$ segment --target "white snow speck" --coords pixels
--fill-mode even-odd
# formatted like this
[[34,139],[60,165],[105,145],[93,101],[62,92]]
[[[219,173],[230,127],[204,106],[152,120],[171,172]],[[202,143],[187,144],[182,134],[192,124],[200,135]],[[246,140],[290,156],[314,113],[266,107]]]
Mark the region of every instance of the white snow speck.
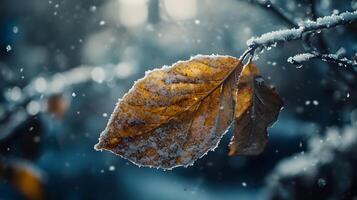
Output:
[[318,181],[318,186],[321,187],[325,187],[326,185],[326,180],[322,178],[319,178]]
[[115,171],[115,166],[111,165],[111,167],[110,165],[108,170],[111,171]]
[[16,26],[14,26],[13,29],[12,29],[14,34],[17,34],[18,32],[18,27]]
[[101,20],[99,23],[100,26],[103,26],[107,23],[103,20]]
[[9,52],[12,50],[12,46],[11,45],[7,45],[6,47],[6,51]]

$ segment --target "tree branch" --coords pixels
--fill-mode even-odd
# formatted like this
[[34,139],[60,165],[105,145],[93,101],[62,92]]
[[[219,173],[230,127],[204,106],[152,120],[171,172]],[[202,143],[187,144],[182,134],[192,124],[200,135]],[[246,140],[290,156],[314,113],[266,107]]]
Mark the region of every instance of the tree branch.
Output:
[[340,14],[336,15],[327,16],[318,18],[314,21],[309,20],[302,23],[297,28],[287,29],[266,33],[258,37],[254,37],[248,40],[247,43],[249,49],[255,50],[258,48],[262,48],[269,47],[275,44],[289,41],[298,40],[302,38],[303,34],[314,32],[317,32],[321,30],[347,24],[357,20],[357,11],[352,12],[344,12]]
[[[247,2],[253,4],[270,11],[277,17],[285,22],[291,28],[298,27],[298,24],[292,19],[285,14],[282,10],[282,9],[276,7],[272,4],[270,0],[249,0],[245,2]],[[301,36],[305,43],[309,45],[307,46],[315,51],[321,52],[318,54],[330,54],[329,48],[327,42],[322,34],[316,34],[315,33],[318,44],[318,48],[312,46],[310,39],[313,35],[314,32],[307,32],[307,34],[302,34]],[[327,63],[330,69],[336,76],[339,79],[352,88],[355,88],[354,83],[350,83],[348,79],[333,65],[332,61],[331,61]],[[311,20],[315,21],[319,18],[318,17],[316,6],[316,1],[314,0],[308,0],[308,5],[309,11],[308,16]],[[254,53],[255,49],[255,48],[249,50]],[[351,70],[353,72],[353,68],[350,68]]]
[[334,64],[338,64],[337,65],[346,67],[349,71],[353,72],[357,72],[356,70],[357,68],[357,62],[355,61],[353,61],[345,57],[341,58],[336,54],[327,54],[309,53],[301,53],[303,54],[298,54],[292,57],[289,57],[288,60],[289,63],[301,66],[304,62],[307,62],[313,59],[320,59],[323,61]]
[[[119,64],[110,64],[103,66],[79,66],[64,72],[59,72],[51,76],[37,77],[33,79],[30,83],[23,88],[21,98],[16,101],[10,103],[6,103],[0,104],[5,110],[4,116],[15,111],[14,109],[16,109],[26,105],[30,99],[40,98],[42,95],[47,96],[57,93],[62,93],[70,90],[73,85],[89,82],[95,82],[100,83],[104,82],[108,80],[121,80],[133,75],[136,71],[135,72],[136,68],[133,68],[135,64],[125,63]],[[0,124],[3,116],[0,115]]]
[[[300,40],[306,34],[313,33],[317,33],[322,30],[327,29],[346,24],[351,23],[357,20],[357,11],[350,12],[346,11],[337,15],[334,15],[322,17],[315,20],[308,20],[304,22],[300,23],[298,27],[290,29],[285,29],[277,31],[266,33],[258,37],[253,37],[247,41],[248,49],[252,55],[258,49],[262,49],[273,46],[276,46],[276,44],[296,40]],[[352,88],[357,87],[353,84],[349,84],[351,82],[334,67],[330,65],[330,68],[335,72],[336,76],[340,79],[346,84]],[[328,50],[323,38],[319,37],[319,44],[322,49],[324,54],[328,54]]]

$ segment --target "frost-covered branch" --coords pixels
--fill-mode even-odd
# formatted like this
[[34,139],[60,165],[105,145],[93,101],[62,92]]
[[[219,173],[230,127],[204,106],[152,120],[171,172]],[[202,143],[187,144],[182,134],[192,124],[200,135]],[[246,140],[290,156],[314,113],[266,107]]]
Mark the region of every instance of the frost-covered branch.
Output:
[[349,12],[348,11],[337,15],[326,16],[324,17],[318,18],[314,21],[310,20],[300,23],[298,28],[287,29],[266,33],[258,37],[254,37],[248,40],[247,43],[248,47],[252,50],[252,52],[258,48],[270,47],[271,46],[278,43],[301,39],[305,33],[318,32],[322,30],[350,23],[357,20],[357,11]]
[[317,57],[317,54],[311,53],[303,53],[290,57],[289,57],[287,61],[292,64],[299,65],[300,65],[304,62],[306,62],[312,59]]
[[336,64],[340,66],[343,66],[356,72],[357,66],[357,62],[349,59],[345,57],[341,58],[336,54],[327,54],[309,53],[301,53],[303,54],[298,54],[292,57],[289,57],[288,60],[289,63],[297,65],[301,65],[305,62],[309,61],[313,59],[321,59],[321,60],[329,63]]

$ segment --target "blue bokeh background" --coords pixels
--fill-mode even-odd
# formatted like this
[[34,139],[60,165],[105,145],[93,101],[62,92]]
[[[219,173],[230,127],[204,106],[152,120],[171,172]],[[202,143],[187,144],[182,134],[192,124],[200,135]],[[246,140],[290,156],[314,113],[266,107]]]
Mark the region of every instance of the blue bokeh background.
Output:
[[[269,129],[270,141],[266,150],[260,156],[246,157],[227,157],[230,132],[223,139],[217,149],[196,162],[194,166],[166,171],[139,167],[108,152],[96,152],[93,147],[105,126],[118,98],[122,97],[136,80],[144,76],[146,70],[171,64],[179,60],[185,60],[196,54],[219,54],[239,57],[246,48],[245,42],[251,37],[290,26],[268,9],[245,1],[229,0],[220,1],[208,0],[49,0],[1,0],[0,5],[0,117],[16,112],[23,112],[27,117],[39,116],[45,127],[45,141],[57,141],[42,143],[40,157],[31,164],[44,175],[45,189],[49,199],[146,199],[150,200],[183,199],[269,199],[269,176],[281,160],[292,158],[307,150],[307,143],[312,137],[323,136],[330,127],[341,127],[352,126],[357,122],[356,99],[357,91],[344,85],[332,74],[328,65],[320,61],[312,61],[300,68],[286,62],[288,57],[307,51],[301,41],[291,42],[260,54],[256,62],[269,82],[275,86],[285,102],[285,107],[274,126]],[[339,27],[323,32],[331,52],[343,51],[346,57],[353,57],[357,51],[357,27],[355,23],[344,27]],[[53,119],[43,110],[43,100],[50,92],[62,92],[70,102],[70,109],[62,120]],[[308,19],[309,1],[284,1],[276,0],[272,3],[296,22]],[[342,1],[322,0],[316,2],[319,16],[328,15],[334,12],[357,9],[357,1]],[[0,199],[16,199],[19,192],[6,182],[0,182]],[[346,70],[336,65],[339,70]],[[1,125],[7,126],[8,121]]]

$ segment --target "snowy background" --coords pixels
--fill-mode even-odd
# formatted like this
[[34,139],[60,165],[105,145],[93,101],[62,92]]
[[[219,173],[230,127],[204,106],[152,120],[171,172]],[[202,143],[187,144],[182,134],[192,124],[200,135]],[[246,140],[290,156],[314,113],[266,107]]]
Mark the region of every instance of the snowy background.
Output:
[[[118,98],[122,97],[136,80],[142,77],[147,70],[187,59],[196,54],[219,54],[239,57],[247,47],[245,42],[250,38],[270,31],[291,27],[288,23],[273,13],[269,7],[242,0],[93,0],[34,0],[30,1],[16,0],[1,0],[0,5],[0,120],[22,111],[27,117],[40,116],[46,127],[46,136],[56,138],[58,145],[43,143],[40,157],[32,163],[43,175],[46,193],[49,199],[219,199],[274,199],[313,198],[352,199],[357,191],[356,151],[357,143],[357,89],[346,84],[337,77],[335,70],[339,70],[354,86],[356,73],[336,64],[331,66],[317,59],[298,67],[287,62],[289,57],[306,52],[310,47],[301,41],[291,42],[260,54],[257,63],[271,84],[276,86],[285,103],[285,108],[282,112],[277,123],[270,129],[270,142],[267,149],[259,156],[247,157],[227,157],[228,136],[224,138],[216,151],[197,161],[194,166],[166,171],[138,167],[108,152],[97,152],[92,148],[105,126]],[[311,18],[311,2],[316,6],[316,16],[329,15],[347,10],[352,11],[357,9],[357,1],[310,0],[292,1],[274,0],[272,4],[287,16],[297,22]],[[357,23],[323,31],[330,53],[338,52],[351,59],[356,59],[357,45]],[[44,113],[43,102],[48,94],[62,92],[70,100],[70,108],[63,120],[56,120]],[[0,199],[13,199],[17,195],[7,183],[2,181],[0,185]],[[0,140],[4,137],[14,120],[1,120]]]

